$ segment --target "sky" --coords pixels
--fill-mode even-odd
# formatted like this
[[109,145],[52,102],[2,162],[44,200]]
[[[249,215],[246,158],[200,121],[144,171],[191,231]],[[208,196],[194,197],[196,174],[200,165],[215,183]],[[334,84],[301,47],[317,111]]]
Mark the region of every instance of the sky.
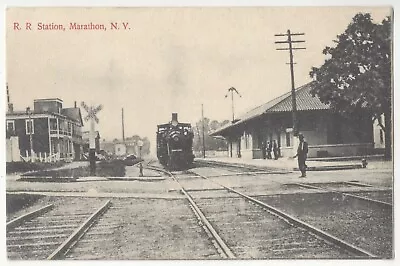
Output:
[[[33,107],[33,99],[58,97],[64,101],[64,107],[72,107],[77,100],[78,106],[83,101],[89,105],[103,105],[103,109],[98,113],[99,123],[97,127],[103,139],[122,138],[121,109],[124,108],[125,124],[125,138],[136,134],[151,139],[154,148],[156,125],[170,121],[172,111],[177,113],[180,121],[195,124],[201,117],[201,105],[203,104],[205,117],[221,121],[232,118],[231,99],[224,97],[233,85],[243,97],[234,97],[235,117],[286,92],[291,89],[288,51],[276,51],[284,46],[273,43],[284,38],[273,35],[288,31],[306,33],[294,39],[307,41],[300,46],[308,48],[294,52],[296,88],[310,81],[309,73],[312,67],[321,65],[325,58],[322,52],[325,46],[332,46],[336,36],[344,31],[354,15],[359,12],[370,12],[375,22],[379,22],[391,13],[391,9],[386,7],[299,7],[223,7],[219,8],[9,8],[6,12],[6,80],[15,110],[24,110],[28,106]],[[107,31],[83,31],[69,30],[69,25],[74,22],[81,24],[105,24]],[[64,24],[66,31],[38,31],[36,25],[40,23]],[[26,21],[32,23],[32,30],[13,30],[15,21],[23,26]],[[121,29],[117,31],[110,29],[110,22],[117,22]],[[127,30],[123,29],[123,22],[128,24]]]

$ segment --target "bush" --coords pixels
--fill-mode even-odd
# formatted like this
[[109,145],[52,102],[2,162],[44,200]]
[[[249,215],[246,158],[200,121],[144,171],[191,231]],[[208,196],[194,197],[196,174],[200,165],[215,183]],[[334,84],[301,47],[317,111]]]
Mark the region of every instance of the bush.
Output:
[[96,168],[97,176],[112,177],[121,177],[125,176],[125,165],[124,161],[120,160],[114,160],[110,161],[102,161],[97,164],[97,170]]
[[[85,177],[90,176],[90,169],[89,165],[84,167],[81,167],[69,169],[49,170],[41,170],[24,174],[23,176],[29,176],[50,177],[56,178],[65,177],[75,177],[73,178],[81,177]],[[113,160],[111,161],[100,161],[96,166],[96,176],[109,177],[119,177],[125,175],[125,166],[123,160]]]
[[6,172],[7,174],[19,172],[37,171],[42,170],[61,167],[62,166],[66,164],[65,162],[43,163],[45,162],[7,162],[6,165]]

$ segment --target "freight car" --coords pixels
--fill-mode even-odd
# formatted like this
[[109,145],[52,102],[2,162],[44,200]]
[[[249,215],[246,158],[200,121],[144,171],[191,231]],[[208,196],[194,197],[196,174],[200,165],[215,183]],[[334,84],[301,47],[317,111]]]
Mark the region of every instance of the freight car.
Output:
[[169,169],[178,170],[186,169],[190,167],[193,162],[194,158],[192,149],[193,141],[193,133],[192,128],[190,123],[182,123],[178,122],[177,113],[173,113],[171,122],[164,124],[157,125],[157,156],[161,164],[165,167]]

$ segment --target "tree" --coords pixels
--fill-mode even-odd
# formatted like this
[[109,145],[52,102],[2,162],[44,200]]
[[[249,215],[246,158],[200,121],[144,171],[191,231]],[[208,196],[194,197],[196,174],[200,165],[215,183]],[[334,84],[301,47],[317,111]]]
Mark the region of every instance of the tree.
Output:
[[150,153],[150,142],[148,138],[146,137],[142,138],[138,135],[133,135],[132,137],[128,137],[127,136],[126,141],[134,141],[136,146],[139,143],[137,142],[142,141],[141,155],[146,155]]
[[[392,102],[391,92],[392,88],[391,72],[392,66],[392,56],[391,52],[392,46],[391,21],[390,17],[385,18],[380,25],[373,23],[370,13],[363,14],[359,13],[353,17],[352,21],[348,26],[344,33],[337,36],[336,47],[326,47],[322,53],[328,57],[320,68],[313,67],[309,75],[315,79],[315,85],[312,91],[313,94],[318,96],[322,102],[329,104],[337,112],[341,114],[353,116],[362,112],[368,112],[372,115],[372,119],[377,120],[382,129],[385,133],[385,155],[387,159],[391,158],[391,140],[392,126],[391,122]],[[381,119],[383,113],[385,123],[383,125]]]
[[[204,120],[204,134],[206,150],[210,150],[217,151],[226,150],[227,148],[225,140],[214,138],[208,135],[230,121],[226,120],[220,123],[219,121],[215,120],[211,120],[205,117]],[[200,152],[203,150],[203,127],[202,120],[199,120],[196,125],[193,129],[194,134],[193,145],[193,150]]]

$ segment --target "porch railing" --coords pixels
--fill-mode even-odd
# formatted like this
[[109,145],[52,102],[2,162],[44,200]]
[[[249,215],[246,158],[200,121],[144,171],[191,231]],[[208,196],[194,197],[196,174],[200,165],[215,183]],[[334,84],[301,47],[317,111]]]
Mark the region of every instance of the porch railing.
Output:
[[51,156],[50,154],[45,152],[33,153],[31,157],[28,151],[26,151],[24,156],[20,155],[21,159],[26,162],[32,161],[35,162],[56,162],[61,160],[66,161],[72,161],[74,157],[74,153],[68,153],[62,154],[58,152],[59,153],[53,153]]

